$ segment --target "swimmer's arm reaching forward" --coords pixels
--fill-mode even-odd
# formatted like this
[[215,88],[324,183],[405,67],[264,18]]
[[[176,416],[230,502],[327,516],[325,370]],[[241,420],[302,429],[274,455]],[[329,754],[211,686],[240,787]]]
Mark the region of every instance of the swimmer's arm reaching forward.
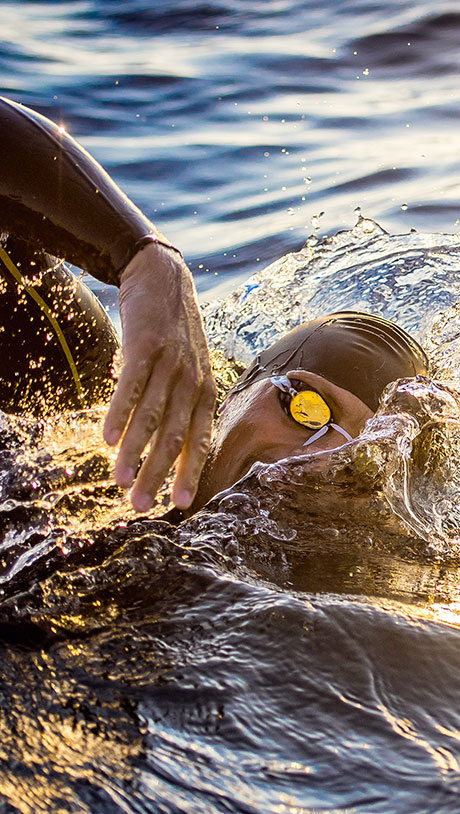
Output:
[[124,432],[116,467],[116,481],[127,488],[133,481],[141,453],[150,440],[151,449],[136,479],[131,501],[136,509],[144,512],[152,505],[155,494],[179,453],[180,457],[172,498],[179,508],[187,508],[192,501],[207,452],[215,394],[204,333],[195,295],[193,280],[179,252],[171,247],[142,213],[121,191],[97,162],[60,127],[35,112],[7,100],[0,98],[0,230],[24,238],[33,245],[86,269],[102,281],[120,286],[120,312],[123,329],[124,366],[105,421],[104,436],[109,444],[116,444]]

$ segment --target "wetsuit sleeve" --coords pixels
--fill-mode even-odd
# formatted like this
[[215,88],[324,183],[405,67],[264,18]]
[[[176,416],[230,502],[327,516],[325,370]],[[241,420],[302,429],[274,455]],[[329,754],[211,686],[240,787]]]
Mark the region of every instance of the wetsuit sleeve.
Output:
[[23,106],[0,97],[0,231],[24,239],[36,249],[43,250],[85,269],[101,281],[119,286],[120,274],[139,248],[154,234],[154,226],[120,189],[98,163],[66,132],[45,117]]

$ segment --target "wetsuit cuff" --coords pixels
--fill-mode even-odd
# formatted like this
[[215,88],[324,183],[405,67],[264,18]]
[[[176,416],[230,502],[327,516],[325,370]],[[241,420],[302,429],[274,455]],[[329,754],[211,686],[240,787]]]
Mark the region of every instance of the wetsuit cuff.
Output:
[[177,253],[183,259],[182,252],[172,244],[166,241],[159,238],[155,233],[151,233],[142,237],[134,244],[133,258],[137,252],[142,249],[146,246],[153,242],[165,247],[171,249]]
[[129,260],[122,265],[118,270],[117,273],[119,285],[121,281],[121,277],[127,266],[138,252],[152,243],[155,243],[164,247],[172,250],[178,254],[183,261],[182,252],[172,244],[160,238],[154,233],[150,233],[141,237],[135,242],[131,252]]

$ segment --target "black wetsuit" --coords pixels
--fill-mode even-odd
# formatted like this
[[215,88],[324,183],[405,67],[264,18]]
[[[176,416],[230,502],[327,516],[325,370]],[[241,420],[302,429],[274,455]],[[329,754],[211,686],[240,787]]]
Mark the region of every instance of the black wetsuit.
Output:
[[114,183],[98,163],[60,127],[34,111],[0,97],[0,282],[0,408],[9,411],[27,409],[36,412],[48,407],[68,407],[91,403],[110,394],[113,382],[111,375],[112,357],[119,341],[107,316],[90,290],[47,256],[62,258],[86,270],[103,282],[118,285],[121,272],[139,248],[151,239],[154,226]]

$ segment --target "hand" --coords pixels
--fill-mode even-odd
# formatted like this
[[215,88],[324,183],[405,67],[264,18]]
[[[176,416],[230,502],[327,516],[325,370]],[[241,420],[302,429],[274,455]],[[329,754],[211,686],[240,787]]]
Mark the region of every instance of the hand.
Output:
[[186,509],[192,503],[209,447],[211,423],[215,404],[215,386],[211,372],[207,346],[192,277],[181,257],[171,249],[152,243],[138,252],[122,274],[119,299],[122,328],[123,368],[105,420],[104,437],[108,444],[115,446],[123,435],[115,470],[115,478],[118,485],[127,488],[132,485],[142,452],[150,441],[150,449],[137,476],[131,494],[133,507],[142,513],[153,506],[154,497],[174,462],[179,457],[172,498],[177,508]]

